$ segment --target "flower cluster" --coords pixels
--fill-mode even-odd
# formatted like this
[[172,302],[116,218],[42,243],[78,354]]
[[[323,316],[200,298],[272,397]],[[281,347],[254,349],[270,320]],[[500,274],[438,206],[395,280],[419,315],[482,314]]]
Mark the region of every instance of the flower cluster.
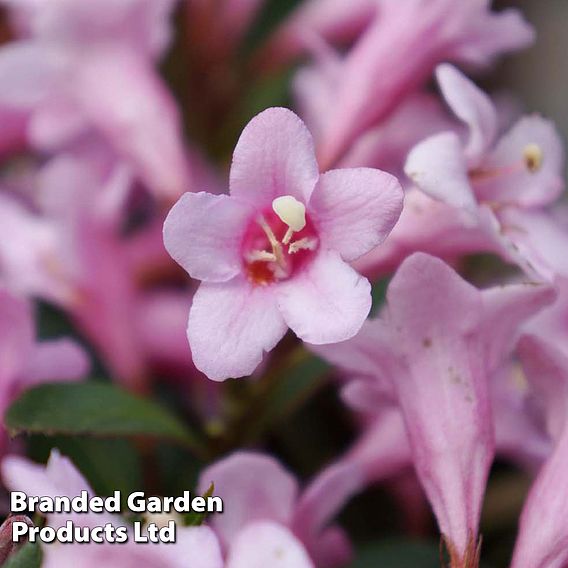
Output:
[[[553,122],[537,114],[523,114],[519,102],[486,93],[466,72],[492,69],[504,55],[530,46],[536,34],[517,9],[494,11],[489,0],[304,0],[274,23],[275,3],[268,0],[0,0],[0,414],[0,468],[5,489],[47,496],[109,493],[118,487],[168,495],[189,487],[202,496],[212,490],[224,500],[225,513],[199,518],[159,518],[179,524],[176,544],[41,544],[35,564],[48,567],[347,568],[361,555],[356,523],[341,526],[337,518],[345,505],[375,516],[374,503],[360,503],[377,484],[387,491],[386,516],[395,505],[406,528],[441,545],[443,567],[479,568],[492,546],[482,547],[482,509],[502,508],[517,532],[506,562],[513,568],[562,568],[568,565],[568,212],[564,199],[564,145]],[[88,514],[80,518],[84,527],[111,524],[133,530],[130,516]],[[0,526],[0,560],[22,554],[7,538],[14,518]],[[514,487],[512,500],[491,498],[499,475]],[[38,521],[59,528],[74,515],[56,513]],[[372,551],[370,566],[381,566],[380,546]],[[376,540],[382,524],[368,523]],[[530,479],[529,493],[514,488]],[[338,429],[344,444],[329,440]],[[12,438],[23,431],[37,436]]]

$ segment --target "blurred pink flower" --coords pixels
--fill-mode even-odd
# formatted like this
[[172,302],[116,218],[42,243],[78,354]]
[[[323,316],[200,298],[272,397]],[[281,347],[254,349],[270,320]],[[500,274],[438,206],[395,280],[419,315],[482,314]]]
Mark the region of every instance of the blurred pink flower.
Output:
[[563,568],[568,561],[568,489],[566,473],[568,466],[568,431],[566,418],[568,411],[568,359],[565,353],[536,336],[526,336],[521,342],[521,352],[528,380],[535,385],[541,396],[541,402],[546,413],[547,425],[557,442],[551,456],[544,464],[532,486],[522,512],[518,537],[514,553],[512,568]]
[[[37,187],[30,204],[4,193],[0,197],[0,246],[0,275],[10,286],[24,294],[38,297],[58,305],[67,312],[100,353],[113,374],[134,390],[144,384],[145,356],[140,348],[135,321],[138,297],[137,273],[140,255],[134,254],[132,239],[124,236],[123,229],[125,207],[133,182],[130,170],[122,164],[111,161],[110,165],[97,154],[88,152],[79,154],[63,153],[46,163],[32,179]],[[151,254],[148,240],[140,240],[136,246],[143,246],[147,256]],[[154,231],[154,239],[161,244],[161,232]]]
[[274,107],[255,117],[243,131],[234,153],[230,177],[230,196],[186,193],[170,212],[164,226],[164,242],[169,253],[192,277],[203,281],[195,295],[189,318],[188,336],[196,366],[212,379],[218,380],[250,374],[262,360],[263,354],[275,346],[289,327],[304,341],[317,344],[341,341],[356,334],[369,312],[371,304],[370,285],[347,264],[382,242],[398,219],[402,206],[402,190],[394,177],[381,171],[365,168],[332,171],[319,175],[311,137],[301,120],[289,110]]
[[392,397],[399,403],[403,415],[417,473],[435,512],[441,532],[458,559],[475,553],[480,510],[488,474],[494,454],[494,437],[490,395],[490,379],[509,359],[521,324],[554,298],[554,291],[546,286],[513,285],[479,292],[440,260],[418,252],[404,261],[389,286],[385,311],[382,317],[366,324],[358,336],[339,345],[315,347],[316,351],[342,368],[354,370],[358,376],[374,377],[376,393],[372,394],[371,385],[365,386],[364,395],[351,400]]
[[[69,381],[78,380],[86,375],[90,366],[87,355],[77,343],[69,339],[61,339],[37,342],[31,306],[26,300],[0,287],[0,416],[2,416],[11,402],[25,390],[44,382]],[[6,432],[2,426],[1,441],[1,450],[3,454],[7,441]]]
[[[176,531],[177,539],[175,544],[136,543],[130,538],[126,543],[118,545],[106,543],[43,545],[43,568],[69,568],[80,566],[87,568],[97,568],[102,565],[114,568],[162,567],[167,568],[224,568],[217,539],[212,530],[206,526],[196,527],[186,527],[178,526]],[[2,475],[5,485],[11,490],[23,491],[29,495],[40,495],[52,497],[61,496],[76,497],[84,490],[94,495],[87,482],[70,461],[55,450],[51,454],[47,466],[37,465],[23,458],[13,456],[5,458],[2,464]],[[68,519],[74,521],[77,526],[86,527],[104,526],[107,522],[116,527],[127,525],[119,516],[108,513],[99,514],[95,513],[56,513],[48,515],[47,524],[56,528],[65,524]]]
[[[563,145],[552,123],[537,116],[523,117],[499,140],[496,111],[490,99],[470,81],[450,65],[441,65],[436,72],[443,95],[457,117],[467,125],[469,133],[465,141],[451,131],[432,136],[417,145],[409,154],[405,168],[407,175],[430,197],[448,206],[437,208],[454,218],[443,225],[434,223],[435,209],[427,208],[429,212],[421,219],[433,232],[430,241],[435,250],[437,241],[448,240],[447,224],[458,225],[454,233],[461,233],[461,240],[453,244],[455,251],[470,249],[481,243],[482,250],[498,251],[505,258],[516,262],[529,273],[550,279],[557,273],[568,273],[568,265],[563,251],[568,243],[568,231],[557,222],[547,208],[560,196],[564,187],[562,176],[564,161]],[[473,241],[463,238],[473,230]],[[404,233],[405,224],[398,228]]]
[[2,0],[20,29],[21,39],[4,45],[0,49],[0,108],[29,114],[27,132],[30,143],[40,150],[51,151],[74,144],[89,132],[104,137],[119,155],[132,165],[137,174],[159,197],[175,198],[188,188],[188,171],[181,138],[178,112],[175,103],[153,68],[155,61],[164,51],[170,40],[169,18],[176,0],[104,0],[95,4],[63,0],[49,2]]
[[297,481],[275,459],[260,454],[245,452],[238,452],[208,467],[200,476],[199,492],[203,493],[214,483],[215,493],[223,499],[226,509],[222,515],[212,516],[210,524],[218,536],[227,559],[226,568],[263,568],[267,566],[276,566],[284,568],[330,568],[343,565],[350,560],[351,550],[346,536],[339,527],[326,525],[352,495],[362,489],[363,481],[360,469],[355,464],[337,464],[324,469],[299,496]]
[[[345,56],[338,56],[338,69],[329,77],[330,83],[328,90],[333,94],[326,124],[317,140],[318,156],[324,169],[338,162],[358,136],[382,120],[411,92],[427,80],[436,64],[446,60],[471,66],[486,66],[502,53],[525,47],[533,41],[534,33],[516,10],[507,10],[500,13],[491,12],[489,0],[469,0],[457,3],[452,0],[406,0],[400,1],[378,0],[377,12],[353,46]],[[365,5],[357,4],[357,8],[368,9]],[[317,47],[317,38],[311,42]]]
[[379,5],[379,0],[353,0],[349,3],[342,0],[311,0],[301,3],[270,37],[267,45],[262,47],[259,57],[261,67],[268,70],[273,69],[292,60],[312,48],[314,38],[322,38],[331,43],[346,43],[355,39],[373,19],[376,15]]

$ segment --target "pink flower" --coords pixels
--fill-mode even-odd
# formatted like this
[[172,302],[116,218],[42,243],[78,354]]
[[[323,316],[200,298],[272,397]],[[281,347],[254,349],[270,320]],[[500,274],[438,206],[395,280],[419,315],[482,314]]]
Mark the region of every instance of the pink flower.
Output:
[[39,150],[48,151],[72,145],[88,134],[102,136],[122,158],[131,164],[145,183],[160,196],[176,198],[188,187],[188,175],[176,105],[153,69],[154,61],[164,52],[170,37],[168,20],[176,0],[104,0],[95,4],[62,0],[46,2],[3,0],[20,26],[22,39],[4,45],[0,50],[0,107],[26,113],[29,117],[27,132],[30,143]]
[[[71,339],[60,339],[40,342],[36,342],[31,306],[27,301],[0,287],[0,415],[3,415],[10,403],[25,390],[38,384],[51,381],[73,381],[84,377],[89,369],[89,360],[82,348]],[[3,427],[1,443],[4,447],[7,441]]]
[[199,491],[203,494],[214,482],[216,495],[221,496],[225,505],[224,514],[211,517],[211,526],[218,536],[226,556],[226,568],[263,568],[267,566],[276,566],[284,568],[325,568],[344,565],[350,559],[350,547],[345,534],[337,526],[326,527],[327,523],[340,509],[348,498],[362,488],[362,476],[357,466],[351,464],[333,465],[322,472],[299,497],[297,481],[274,459],[257,453],[238,452],[212,465],[200,475]]
[[260,60],[262,67],[272,69],[293,59],[312,48],[314,38],[323,37],[327,42],[340,43],[346,43],[356,38],[372,20],[376,15],[380,3],[376,0],[354,0],[348,3],[341,0],[311,0],[301,3],[298,7],[273,34],[268,43],[261,51]]
[[[465,141],[452,131],[435,135],[418,144],[409,154],[405,170],[423,192],[454,210],[453,223],[475,234],[455,244],[454,250],[473,248],[481,243],[482,250],[496,251],[506,259],[516,262],[529,273],[549,279],[558,273],[568,274],[568,266],[564,252],[568,239],[568,231],[558,223],[548,209],[563,191],[564,150],[559,136],[551,123],[538,116],[523,117],[503,136],[499,139],[496,110],[488,97],[454,68],[443,64],[437,71],[437,76],[443,95],[455,114],[468,128],[468,136]],[[438,226],[427,214],[423,220],[435,233]],[[443,240],[443,234],[438,234],[438,241]]]
[[235,150],[230,177],[230,196],[186,193],[169,213],[164,228],[164,242],[169,253],[194,278],[202,280],[189,314],[188,336],[196,366],[215,381],[250,374],[262,360],[263,354],[275,346],[289,327],[303,340],[313,344],[332,343],[347,339],[357,333],[370,310],[370,284],[347,264],[382,242],[398,219],[402,206],[402,191],[395,178],[381,171],[364,168],[332,171],[319,175],[310,135],[301,120],[287,109],[276,108],[265,111],[252,120],[243,132]]
[[568,409],[568,359],[564,353],[536,336],[526,336],[520,344],[528,379],[540,394],[542,406],[546,409],[547,426],[554,436],[556,443],[553,453],[543,466],[532,486],[521,516],[519,533],[511,566],[515,568],[563,568],[568,561],[568,490],[566,474],[568,466],[568,431],[566,420]]
[[366,324],[359,336],[332,347],[320,346],[315,349],[340,367],[354,370],[358,376],[375,377],[375,388],[385,398],[394,397],[402,411],[417,473],[436,515],[442,533],[453,556],[458,560],[475,553],[480,510],[488,474],[494,452],[494,437],[490,398],[489,381],[510,357],[520,324],[553,299],[554,292],[547,286],[516,285],[479,291],[463,280],[439,259],[417,252],[403,262],[389,286],[385,311],[382,317]]
[[[125,200],[132,185],[130,170],[120,163],[112,162],[112,166],[101,168],[96,155],[88,153],[78,155],[64,153],[48,162],[32,178],[37,187],[31,207],[5,194],[0,196],[0,232],[5,236],[0,241],[0,275],[10,286],[24,294],[45,299],[64,308],[101,354],[112,373],[132,388],[139,388],[144,378],[144,355],[136,338],[133,322],[138,299],[133,267],[130,263],[130,241],[122,233]],[[160,232],[154,232],[157,243],[161,242]],[[148,242],[143,244],[148,252]]]
[[[43,567],[48,568],[65,568],[79,565],[85,568],[96,568],[102,565],[112,568],[134,568],[142,566],[158,566],[166,568],[224,568],[217,539],[212,530],[206,526],[196,527],[186,527],[178,526],[176,531],[177,539],[175,544],[139,544],[134,542],[131,534],[128,542],[119,545],[106,543],[72,544],[58,545],[57,543],[43,546]],[[84,490],[94,495],[87,482],[71,462],[53,450],[46,466],[34,464],[23,458],[9,457],[2,462],[2,476],[7,487],[11,490],[24,491],[27,495],[61,496],[76,497]],[[125,522],[117,515],[110,514],[82,513],[56,513],[48,515],[47,524],[56,528],[65,524],[66,520],[72,520],[76,526],[85,527],[103,526],[109,522],[115,527],[126,526]]]
[[452,0],[405,0],[400,2],[380,1],[377,14],[347,54],[341,58],[340,69],[329,88],[334,112],[328,114],[328,119],[317,144],[320,163],[326,168],[338,161],[359,135],[385,118],[403,98],[427,80],[436,64],[446,60],[473,66],[486,66],[502,53],[524,47],[532,42],[534,35],[532,30],[515,10],[508,10],[497,14],[490,11],[489,1],[469,0],[457,3]]

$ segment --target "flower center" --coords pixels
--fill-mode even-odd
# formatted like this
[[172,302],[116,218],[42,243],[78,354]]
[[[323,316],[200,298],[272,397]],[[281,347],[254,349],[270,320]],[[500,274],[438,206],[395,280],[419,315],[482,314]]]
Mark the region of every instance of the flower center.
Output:
[[543,152],[540,146],[531,142],[523,148],[521,159],[508,165],[497,168],[481,168],[475,169],[469,172],[469,176],[472,181],[484,181],[493,178],[516,174],[528,171],[532,174],[537,173],[542,167],[544,159]]
[[274,200],[271,207],[263,211],[254,219],[250,223],[244,235],[242,246],[242,254],[245,271],[250,281],[258,285],[266,285],[289,278],[308,262],[312,259],[319,245],[319,240],[314,226],[306,212],[305,206],[292,196],[282,196]]

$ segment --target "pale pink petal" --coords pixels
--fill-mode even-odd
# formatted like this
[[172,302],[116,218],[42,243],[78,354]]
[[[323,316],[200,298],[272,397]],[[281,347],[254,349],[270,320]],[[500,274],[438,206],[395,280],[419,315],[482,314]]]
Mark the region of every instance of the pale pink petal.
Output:
[[91,124],[102,133],[113,147],[122,157],[133,165],[142,179],[159,197],[176,198],[189,189],[189,173],[181,133],[180,117],[175,102],[165,87],[154,74],[151,65],[138,54],[126,49],[103,49],[90,51],[78,69],[73,83],[69,88]]
[[92,493],[88,484],[69,459],[61,455],[57,450],[52,450],[47,466],[36,464],[23,457],[11,456],[4,458],[1,467],[3,480],[6,487],[13,491],[22,491],[29,495],[33,495],[54,497],[58,495],[73,497],[80,495],[82,490],[86,490]]
[[402,210],[403,198],[402,188],[395,177],[379,170],[367,168],[332,170],[320,176],[310,201],[310,207],[313,211],[323,246],[338,251],[344,260],[351,261],[366,253],[384,241],[396,223]]
[[230,194],[258,208],[268,207],[277,196],[290,195],[305,203],[309,201],[310,196],[318,177],[318,170],[311,135],[302,121],[290,110],[283,108],[270,108],[253,118],[242,132],[234,152],[230,175]]
[[185,193],[170,211],[164,224],[164,244],[169,254],[194,278],[210,282],[223,282],[231,279],[241,271],[243,262],[239,250],[241,237],[246,227],[246,223],[255,213],[247,206],[225,195],[215,195],[202,193]]
[[49,381],[73,381],[84,377],[89,370],[90,364],[88,355],[80,345],[71,339],[60,339],[52,341],[47,341],[37,344],[28,363],[25,379],[25,387]]
[[268,45],[263,51],[263,62],[268,67],[276,66],[298,56],[309,47],[311,37],[322,37],[328,41],[347,41],[352,39],[362,31],[372,18],[378,7],[373,0],[357,0],[347,3],[342,0],[310,0],[300,4],[296,10],[290,15],[273,35]]
[[273,521],[287,526],[291,520],[298,490],[296,481],[274,458],[260,454],[241,451],[221,460],[204,470],[200,477],[198,490],[202,495],[213,483],[215,487],[214,494],[223,499],[225,509],[223,514],[216,515],[211,518],[211,526],[215,529],[224,547],[232,546],[240,531],[249,524],[255,521]]
[[369,388],[376,392],[376,396],[384,396],[392,392],[392,378],[399,370],[400,366],[395,354],[393,354],[390,343],[389,331],[381,320],[368,320],[363,325],[358,333],[350,339],[342,342],[326,345],[309,345],[310,350],[334,365],[345,371],[350,375],[372,377],[373,381]]
[[542,412],[540,408],[535,408],[534,394],[518,362],[506,366],[492,377],[491,384],[491,395],[495,429],[496,448],[498,456],[506,459],[530,472],[535,472],[550,454],[553,446],[550,438],[543,425]]
[[388,310],[393,332],[393,344],[408,365],[408,372],[399,376],[395,382],[412,449],[417,473],[435,512],[442,533],[450,540],[459,555],[463,555],[470,544],[470,538],[476,535],[485,488],[494,450],[493,435],[487,378],[484,367],[481,346],[474,338],[482,318],[482,304],[479,292],[438,259],[417,252],[403,262],[391,283],[387,294]]
[[79,106],[69,97],[60,96],[48,100],[36,109],[30,119],[28,131],[28,136],[31,144],[36,148],[46,151],[58,150],[70,140],[77,138],[86,132],[89,126],[89,122]]
[[542,211],[524,211],[517,208],[508,208],[500,213],[499,217],[502,228],[500,236],[504,256],[508,255],[513,261],[518,263],[529,275],[536,275],[544,279],[552,281],[558,275],[568,276],[568,256],[566,252],[568,245],[568,230],[559,223],[550,212]]
[[287,327],[277,307],[274,292],[271,287],[253,286],[243,278],[237,277],[227,283],[202,283],[195,295],[189,316],[188,329],[188,337],[192,352],[195,366],[213,380],[222,380],[250,375],[261,362],[265,353],[271,350],[285,334]]
[[473,8],[473,14],[469,13],[459,5],[458,9],[463,10],[466,27],[458,37],[453,49],[456,60],[479,66],[486,66],[492,63],[496,58],[504,53],[519,50],[529,46],[535,41],[535,32],[533,28],[523,17],[520,11],[513,9],[509,9],[496,13],[491,11],[489,2],[472,0],[467,3]]
[[289,530],[278,524],[271,522],[258,522],[247,526],[238,534],[230,550],[225,568],[316,568],[300,542]]
[[547,343],[544,339],[534,335],[524,335],[519,344],[519,353],[523,367],[530,385],[533,396],[538,400],[539,405],[544,411],[547,432],[555,442],[560,438],[565,427],[568,410],[568,358],[560,351],[553,346]]
[[453,133],[445,132],[431,137],[420,143],[412,149],[407,158],[404,169],[406,174],[412,179],[421,190],[431,197],[458,208],[463,208],[473,211],[476,206],[476,200],[469,181],[466,161],[462,144],[457,135]]
[[[562,435],[552,455],[542,467],[525,503],[520,521],[520,525],[511,568],[564,568],[568,560],[568,492],[566,471],[568,470],[568,429],[565,421]],[[562,379],[565,383],[568,378],[568,369],[564,368]]]
[[[564,150],[562,141],[553,123],[537,115],[521,118],[499,142],[494,150],[483,163],[483,170],[502,172],[502,174],[476,184],[476,190],[484,199],[517,204],[523,207],[533,207],[549,204],[558,198],[564,189]],[[525,154],[532,146],[536,146],[541,162],[532,170],[527,166]]]
[[341,399],[346,405],[355,411],[364,415],[372,416],[383,409],[381,408],[389,403],[385,394],[377,384],[377,381],[373,377],[357,378],[349,376],[349,382],[341,389]]
[[365,473],[367,483],[379,483],[398,476],[406,470],[412,467],[412,452],[402,414],[399,408],[392,405],[388,406],[383,403],[376,411],[376,415],[366,427],[360,437],[349,451],[345,459],[358,463]]
[[34,2],[15,0],[2,1],[20,12],[33,35],[46,41],[64,43],[68,49],[79,49],[99,44],[106,41],[119,41],[143,52],[145,56],[152,57],[160,54],[168,44],[171,35],[169,21],[175,0],[99,0],[95,3],[85,2],[76,2],[72,0],[52,0],[48,2]]
[[455,115],[469,127],[469,138],[466,153],[469,158],[478,159],[490,148],[494,141],[497,133],[497,117],[495,108],[489,97],[470,80],[453,66],[448,64],[441,64],[436,71],[436,76],[444,98],[453,111]]
[[[0,376],[3,394],[7,394],[14,381],[20,378],[33,351],[34,329],[30,304],[25,300],[9,292],[5,288],[0,288]],[[5,401],[1,400],[0,406],[5,406]]]
[[512,351],[518,338],[522,324],[555,300],[556,294],[553,287],[542,284],[515,284],[502,287],[496,287],[485,290],[481,293],[483,304],[484,317],[482,331],[486,348],[486,364],[490,371],[496,370],[501,363]]
[[[152,547],[151,553],[155,558],[156,566],[166,562],[168,568],[223,568],[224,564],[219,543],[214,531],[209,526],[183,527],[178,524],[176,528],[176,545],[165,544]],[[144,545],[138,545],[140,552],[144,552]]]
[[[344,460],[325,468],[311,483],[303,493],[298,503],[294,514],[293,525],[295,533],[307,547],[318,566],[342,565],[342,558],[336,556],[333,564],[329,564],[331,559],[330,550],[325,548],[330,544],[325,540],[331,536],[324,531],[327,524],[337,515],[348,500],[363,489],[365,485],[364,469],[357,462]],[[349,558],[350,549],[342,546],[333,553],[342,552],[345,563]]]
[[66,61],[63,55],[50,49],[38,42],[26,41],[20,41],[3,45],[0,51],[0,105],[12,108],[20,108],[32,110],[34,106],[42,102],[56,90],[63,77]]
[[300,273],[289,280],[279,283],[277,291],[278,306],[287,325],[304,341],[314,344],[336,343],[351,338],[359,331],[371,308],[370,283],[356,272],[333,251],[321,251],[313,261]]

